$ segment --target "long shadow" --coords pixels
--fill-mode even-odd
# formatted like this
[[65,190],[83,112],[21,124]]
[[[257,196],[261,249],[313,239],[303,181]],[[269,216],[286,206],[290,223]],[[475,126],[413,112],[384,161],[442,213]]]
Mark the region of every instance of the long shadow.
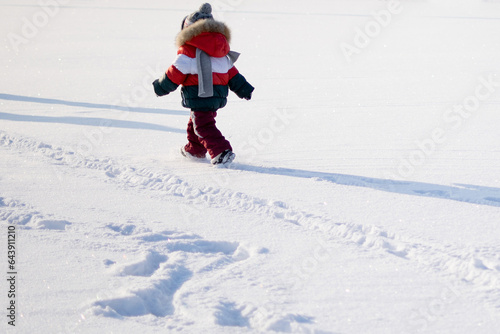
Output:
[[340,185],[354,186],[368,188],[393,193],[424,197],[437,198],[489,206],[500,207],[500,188],[486,187],[473,185],[457,184],[450,186],[410,181],[402,181],[341,174],[319,172],[295,169],[253,166],[245,164],[234,163],[231,167],[231,169],[247,171],[265,174],[312,179],[319,181],[324,181]]
[[151,108],[133,107],[128,107],[106,104],[99,104],[84,102],[79,102],[56,99],[54,99],[16,95],[0,93],[0,99],[3,100],[16,101],[23,102],[36,103],[56,105],[62,105],[74,107],[78,107],[94,109],[106,109],[127,112],[162,114],[181,115],[185,115],[188,113],[186,111],[174,110],[167,110]]
[[75,117],[58,117],[40,116],[20,115],[0,112],[0,120],[16,121],[23,122],[57,123],[76,125],[95,126],[105,128],[114,128],[137,129],[151,130],[168,132],[179,133],[185,133],[185,130],[149,123],[131,121],[99,118]]

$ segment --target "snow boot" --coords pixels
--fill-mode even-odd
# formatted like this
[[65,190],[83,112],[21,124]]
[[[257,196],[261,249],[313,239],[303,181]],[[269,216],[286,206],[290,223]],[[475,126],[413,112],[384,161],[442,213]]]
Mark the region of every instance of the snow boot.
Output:
[[185,146],[184,146],[182,147],[181,147],[180,151],[183,156],[191,160],[201,160],[206,158],[206,156],[204,155],[194,155],[190,153],[185,150]]
[[235,158],[235,154],[230,150],[228,149],[223,152],[211,160],[212,165],[225,167],[232,163],[232,162]]

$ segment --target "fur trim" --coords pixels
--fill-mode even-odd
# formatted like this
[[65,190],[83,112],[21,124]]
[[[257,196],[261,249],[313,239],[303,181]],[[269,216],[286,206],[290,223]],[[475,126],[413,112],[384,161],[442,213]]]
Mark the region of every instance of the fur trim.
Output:
[[217,21],[210,19],[203,19],[196,22],[185,28],[177,35],[176,40],[176,44],[178,48],[195,37],[205,32],[220,33],[224,35],[229,43],[231,38],[231,33],[229,29],[224,22]]

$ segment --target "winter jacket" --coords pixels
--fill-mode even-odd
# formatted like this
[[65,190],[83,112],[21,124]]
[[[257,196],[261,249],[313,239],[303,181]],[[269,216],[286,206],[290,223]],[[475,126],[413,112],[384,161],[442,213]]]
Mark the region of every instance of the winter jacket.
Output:
[[[153,83],[155,92],[159,96],[167,95],[182,84],[182,105],[192,110],[203,111],[215,111],[226,106],[229,88],[241,98],[250,99],[254,89],[238,71],[228,56],[230,49],[229,43],[230,39],[230,30],[224,23],[209,19],[207,20],[200,20],[182,30],[177,37],[176,43],[178,47],[177,58],[162,77]],[[212,65],[213,87],[213,97],[198,97],[198,72],[196,60],[196,52],[197,48],[209,55]]]

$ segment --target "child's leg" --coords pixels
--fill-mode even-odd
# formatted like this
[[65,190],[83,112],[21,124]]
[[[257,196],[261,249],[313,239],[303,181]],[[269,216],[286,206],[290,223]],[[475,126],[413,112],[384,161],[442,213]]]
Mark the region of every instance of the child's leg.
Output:
[[230,143],[224,137],[221,132],[217,129],[216,124],[215,117],[217,116],[217,112],[193,111],[191,114],[191,118],[193,119],[194,127],[194,132],[198,137],[201,144],[205,147],[212,158],[214,158],[227,149],[232,150]]
[[184,148],[187,152],[196,157],[202,158],[206,156],[207,150],[204,146],[200,141],[198,136],[196,135],[192,118],[193,118],[193,114],[191,116],[188,123],[187,131],[187,135],[188,143]]

